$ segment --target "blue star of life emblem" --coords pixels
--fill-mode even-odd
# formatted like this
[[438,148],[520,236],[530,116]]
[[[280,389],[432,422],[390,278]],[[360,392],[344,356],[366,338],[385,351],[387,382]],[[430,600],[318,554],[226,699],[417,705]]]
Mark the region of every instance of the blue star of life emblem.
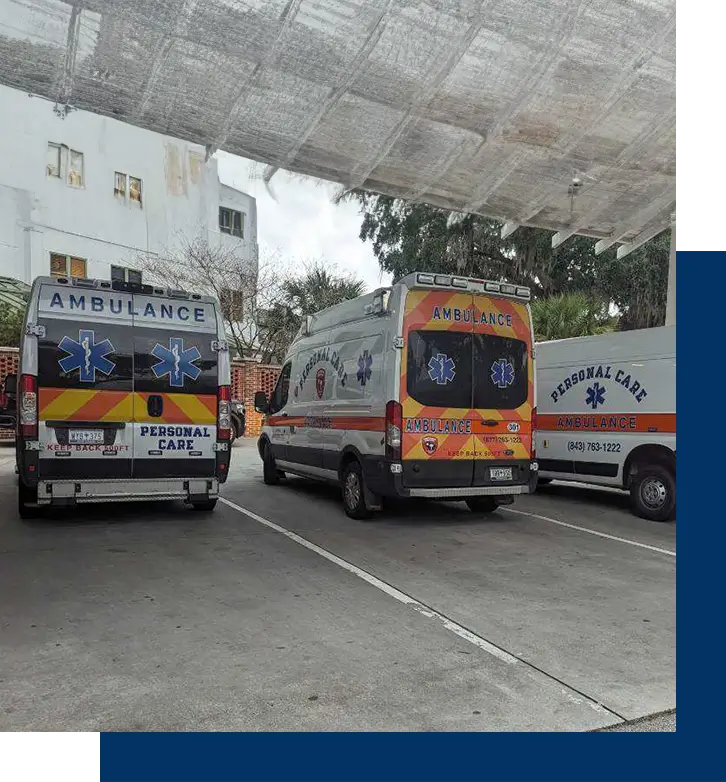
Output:
[[185,376],[195,381],[201,373],[201,369],[193,363],[201,358],[201,354],[197,347],[193,346],[184,350],[184,338],[170,337],[168,348],[157,343],[151,352],[153,356],[159,359],[159,363],[155,364],[151,368],[155,376],[159,379],[169,374],[169,384],[173,387],[183,387]]
[[58,363],[62,371],[68,373],[78,368],[80,381],[86,383],[96,383],[96,371],[108,376],[115,368],[116,364],[105,356],[115,351],[112,344],[107,338],[96,344],[94,330],[79,329],[77,341],[69,336],[64,336],[58,344],[58,347],[69,355],[59,360]]
[[449,382],[453,382],[456,374],[454,360],[443,353],[439,353],[435,356],[432,356],[428,363],[428,373],[431,380],[439,385],[445,385]]
[[593,410],[597,409],[598,405],[601,405],[605,403],[605,398],[606,388],[602,386],[597,382],[595,382],[592,387],[588,387],[586,397],[586,404],[592,407]]
[[362,354],[358,359],[358,364],[357,379],[361,386],[365,386],[368,380],[370,380],[372,373],[372,363],[373,359],[368,350],[364,350]]
[[491,379],[494,385],[501,389],[504,389],[513,384],[515,378],[515,374],[513,364],[505,359],[499,359],[494,362],[491,367]]

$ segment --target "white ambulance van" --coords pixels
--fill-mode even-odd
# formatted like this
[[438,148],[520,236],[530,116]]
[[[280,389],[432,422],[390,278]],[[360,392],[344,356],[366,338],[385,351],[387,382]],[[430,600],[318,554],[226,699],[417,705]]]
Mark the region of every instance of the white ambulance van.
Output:
[[630,492],[633,511],[640,516],[657,522],[674,518],[676,503],[676,327],[662,327],[541,343],[536,344],[538,399],[536,438],[540,483],[555,479],[613,486]]
[[226,480],[230,455],[230,364],[218,302],[210,297],[145,285],[76,278],[39,278],[33,283],[24,327],[17,387],[17,452],[19,512],[24,518],[43,506],[108,501],[182,499],[200,511],[213,509],[221,483]]
[[254,406],[267,415],[259,442],[265,482],[274,485],[285,472],[340,484],[346,513],[353,518],[367,518],[380,507],[382,497],[419,497],[465,500],[474,512],[489,512],[536,487],[536,467],[532,451],[532,422],[534,402],[533,343],[528,288],[495,282],[415,272],[393,285],[309,316],[291,346],[270,401],[259,392]]

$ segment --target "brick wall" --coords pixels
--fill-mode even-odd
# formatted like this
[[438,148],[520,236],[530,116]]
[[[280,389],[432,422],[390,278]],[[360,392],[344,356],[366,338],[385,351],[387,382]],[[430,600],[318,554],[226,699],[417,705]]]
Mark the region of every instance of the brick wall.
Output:
[[[19,353],[18,348],[4,347],[0,347],[0,384],[8,373],[17,373],[18,369]],[[10,441],[14,440],[14,433],[7,430],[0,430],[0,441]]]
[[254,410],[254,394],[258,391],[264,391],[269,398],[274,390],[281,367],[270,365],[263,365],[253,361],[241,361],[232,363],[232,398],[243,401],[246,407],[246,437],[258,437],[261,430],[263,416]]

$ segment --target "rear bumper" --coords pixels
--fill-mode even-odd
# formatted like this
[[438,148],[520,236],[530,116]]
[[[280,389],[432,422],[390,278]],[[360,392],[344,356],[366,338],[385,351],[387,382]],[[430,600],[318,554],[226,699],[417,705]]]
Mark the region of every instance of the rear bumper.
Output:
[[[367,487],[372,493],[387,497],[416,497],[436,499],[463,499],[483,496],[506,497],[534,493],[537,483],[537,465],[536,461],[526,462],[527,469],[514,473],[526,478],[507,483],[487,483],[487,485],[446,485],[443,481],[440,485],[428,486],[408,486],[404,484],[404,477],[400,463],[391,462],[378,456],[363,458],[363,467]],[[501,463],[491,464],[499,467]]]
[[219,493],[219,481],[215,478],[182,478],[158,480],[110,479],[46,480],[42,479],[38,481],[38,505],[63,505],[100,502],[116,502],[162,500],[182,500],[188,502],[196,502],[217,497]]

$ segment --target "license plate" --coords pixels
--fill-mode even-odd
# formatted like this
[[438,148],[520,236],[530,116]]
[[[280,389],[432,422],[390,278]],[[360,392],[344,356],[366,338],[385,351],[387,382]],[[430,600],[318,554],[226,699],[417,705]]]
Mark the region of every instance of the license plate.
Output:
[[104,441],[104,434],[103,430],[69,430],[69,444],[102,444]]
[[511,466],[506,468],[490,468],[490,479],[493,481],[512,481],[512,470]]

